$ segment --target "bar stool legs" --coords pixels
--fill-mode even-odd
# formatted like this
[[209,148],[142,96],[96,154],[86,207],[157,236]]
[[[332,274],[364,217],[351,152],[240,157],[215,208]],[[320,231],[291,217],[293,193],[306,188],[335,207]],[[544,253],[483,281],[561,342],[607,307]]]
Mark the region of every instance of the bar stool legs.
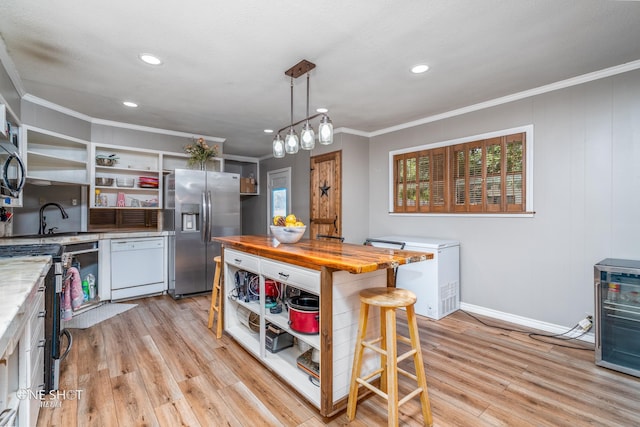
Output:
[[208,328],[211,329],[213,325],[214,317],[214,312],[218,312],[217,319],[216,338],[219,339],[222,335],[222,325],[220,309],[221,291],[220,276],[221,260],[221,256],[215,256],[214,261],[216,266],[213,283],[212,290],[211,306],[209,311]]
[[[388,400],[388,426],[397,426],[399,422],[399,407],[406,402],[419,394],[420,398],[423,418],[425,425],[432,426],[433,423],[418,332],[417,321],[414,309],[416,298],[414,294],[407,290],[392,288],[372,288],[360,292],[361,307],[360,311],[358,333],[354,357],[347,410],[347,416],[349,420],[355,419],[359,384]],[[380,336],[370,341],[365,341],[367,328],[369,309],[371,305],[380,307],[381,313]],[[365,348],[379,353],[381,357],[381,367],[361,378],[362,359]],[[395,310],[400,307],[406,307],[410,338],[397,335]],[[403,398],[399,399],[397,377],[399,373],[416,381],[418,387]],[[416,376],[398,367],[398,363],[413,355]],[[397,340],[411,345],[411,349],[398,357],[397,351]],[[380,374],[380,388],[373,385],[368,381]]]

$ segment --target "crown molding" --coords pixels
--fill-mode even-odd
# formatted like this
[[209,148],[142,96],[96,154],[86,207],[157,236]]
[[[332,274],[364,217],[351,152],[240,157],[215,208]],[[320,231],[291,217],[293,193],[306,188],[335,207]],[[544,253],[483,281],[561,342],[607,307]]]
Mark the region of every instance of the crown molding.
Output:
[[166,135],[188,138],[203,138],[207,141],[222,143],[226,142],[226,138],[215,137],[204,135],[199,135],[191,133],[170,130],[151,127],[119,122],[100,119],[94,119],[90,120],[92,124],[95,124],[121,128]]
[[215,137],[204,135],[198,135],[191,133],[170,130],[133,124],[95,118],[48,101],[30,94],[25,94],[21,99],[64,114],[73,117],[86,121],[92,124],[103,125],[113,127],[122,128],[172,136],[188,138],[203,138],[208,141],[220,143],[224,143],[226,138]]
[[68,108],[54,103],[47,100],[28,93],[27,93],[22,96],[23,100],[64,114],[73,117],[89,122],[92,122],[93,118],[87,115]]
[[341,133],[348,134],[365,137],[369,137],[371,136],[371,132],[361,131],[360,130],[343,127],[339,127],[334,130],[334,134],[339,134]]
[[[638,69],[640,69],[640,59],[630,62],[535,88],[457,109],[374,131],[368,132],[344,127],[336,128],[334,133],[345,133],[370,138],[406,129],[473,112],[538,95],[574,86],[609,77]],[[29,94],[25,93],[14,65],[7,53],[4,43],[0,37],[0,59],[13,83],[23,99],[28,101],[92,123],[181,137],[202,137],[209,141],[224,143],[226,138],[207,136],[131,124],[94,118]]]

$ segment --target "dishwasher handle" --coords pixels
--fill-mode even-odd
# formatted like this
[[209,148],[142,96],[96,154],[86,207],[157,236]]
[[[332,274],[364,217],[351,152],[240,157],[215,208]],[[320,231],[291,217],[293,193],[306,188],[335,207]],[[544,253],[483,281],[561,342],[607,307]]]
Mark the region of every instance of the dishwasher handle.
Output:
[[164,247],[164,242],[162,237],[151,237],[149,238],[141,238],[122,240],[116,241],[112,241],[111,248],[111,252],[118,252],[136,250],[152,249],[156,248],[160,248]]

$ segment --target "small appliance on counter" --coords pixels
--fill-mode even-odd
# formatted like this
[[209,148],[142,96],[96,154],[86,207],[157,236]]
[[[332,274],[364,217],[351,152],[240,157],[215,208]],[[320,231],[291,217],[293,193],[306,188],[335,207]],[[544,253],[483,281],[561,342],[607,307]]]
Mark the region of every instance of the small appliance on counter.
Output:
[[265,340],[265,348],[272,353],[276,353],[280,351],[293,346],[293,336],[283,330],[270,323],[266,329]]

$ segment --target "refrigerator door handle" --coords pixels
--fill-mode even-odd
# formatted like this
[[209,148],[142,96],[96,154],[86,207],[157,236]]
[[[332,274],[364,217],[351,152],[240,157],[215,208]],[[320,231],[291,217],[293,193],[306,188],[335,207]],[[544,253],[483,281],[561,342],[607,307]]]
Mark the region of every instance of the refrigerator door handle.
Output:
[[208,212],[207,217],[208,224],[207,225],[207,231],[206,242],[204,243],[210,243],[212,235],[213,220],[212,199],[211,192],[207,190],[207,208]]
[[201,218],[200,223],[200,229],[201,241],[206,242],[208,232],[209,222],[208,215],[207,194],[204,190],[201,194],[201,205],[200,210],[201,210],[200,214]]

